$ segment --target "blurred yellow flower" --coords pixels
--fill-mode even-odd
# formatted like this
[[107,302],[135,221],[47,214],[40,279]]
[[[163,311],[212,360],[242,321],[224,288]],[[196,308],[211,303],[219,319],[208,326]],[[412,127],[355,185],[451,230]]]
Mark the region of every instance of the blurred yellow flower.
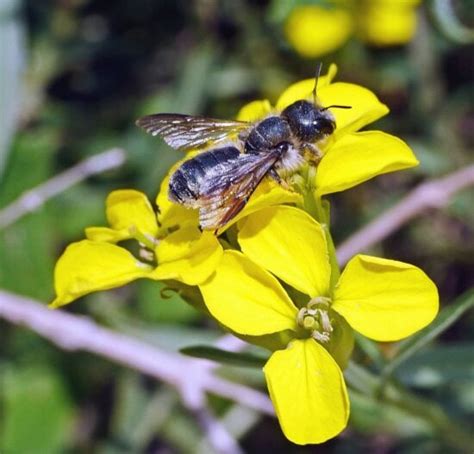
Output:
[[357,14],[358,25],[357,28],[357,35],[363,40],[369,43],[380,47],[406,44],[412,39],[416,31],[417,19],[417,13],[416,9],[420,1],[418,0],[366,0],[362,4]]
[[353,19],[349,12],[343,8],[325,8],[318,6],[305,5],[294,9],[290,14],[285,24],[284,29],[287,40],[300,55],[306,58],[314,58],[331,52],[339,48],[347,41],[351,34],[353,29]]
[[323,6],[315,5],[305,5],[294,8],[288,16],[284,25],[285,36],[292,47],[304,58],[315,58],[332,52],[343,46],[353,33],[365,42],[378,46],[389,46],[406,44],[411,40],[415,32],[417,23],[416,10],[420,0],[364,0],[360,1],[350,0],[327,0]]
[[[110,227],[91,227],[86,229],[87,239],[69,245],[57,262],[55,270],[55,283],[56,297],[49,307],[57,308],[89,293],[118,287],[140,278],[149,278],[155,280],[175,279],[190,285],[195,285],[207,279],[214,270],[222,254],[222,248],[214,235],[210,232],[201,232],[196,225],[188,225],[179,230],[171,232],[158,222],[151,204],[143,193],[133,190],[119,190],[111,192],[106,201],[106,215]],[[117,243],[126,240],[137,240],[139,247],[138,258]]]
[[[320,443],[337,435],[346,426],[349,413],[349,401],[340,366],[345,361],[331,356],[338,338],[337,332],[344,328],[344,319],[356,330],[368,337],[381,341],[394,341],[412,334],[432,321],[438,311],[438,294],[434,283],[417,267],[402,262],[361,255],[353,257],[336,283],[332,284],[328,250],[324,230],[313,218],[303,211],[292,207],[279,206],[266,208],[246,218],[237,237],[243,253],[226,249],[214,274],[200,286],[207,308],[218,321],[236,333],[252,336],[260,336],[287,330],[293,335],[286,349],[274,351],[264,368],[268,388],[283,430],[288,439],[298,444]],[[305,304],[295,304],[275,276],[307,297]]]
[[[318,100],[322,106],[339,105],[350,105],[352,109],[336,109],[332,112],[336,122],[336,129],[326,143],[318,144],[323,156],[317,167],[315,178],[309,182],[318,197],[347,189],[382,174],[415,166],[419,163],[410,148],[399,138],[380,131],[356,131],[387,114],[389,109],[369,90],[358,85],[340,82],[332,83],[337,71],[336,65],[331,65],[327,75],[320,77],[318,83]],[[311,99],[315,79],[306,79],[290,86],[281,95],[276,104],[275,110],[280,111],[297,100]],[[239,120],[254,121],[272,113],[272,108],[268,100],[252,101],[242,108],[237,117]]]

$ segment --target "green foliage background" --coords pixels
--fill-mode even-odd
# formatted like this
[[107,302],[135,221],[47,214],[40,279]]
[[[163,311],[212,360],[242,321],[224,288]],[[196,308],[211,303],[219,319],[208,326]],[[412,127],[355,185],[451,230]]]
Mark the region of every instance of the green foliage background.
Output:
[[[265,97],[273,101],[286,85],[314,74],[315,62],[302,60],[288,46],[281,31],[286,1],[192,1],[138,0],[134,1],[70,0],[62,1],[0,0],[0,207],[7,205],[24,192],[83,159],[113,146],[127,150],[127,163],[119,169],[91,178],[63,193],[0,232],[0,287],[47,303],[53,297],[53,264],[67,243],[80,239],[85,226],[104,224],[104,200],[110,189],[137,188],[154,199],[164,173],[181,155],[134,127],[134,119],[147,113],[169,111],[232,118],[246,101]],[[29,330],[0,321],[0,453],[96,452],[102,454],[142,452],[209,452],[198,425],[181,404],[174,390],[91,354],[63,352]],[[453,29],[461,23],[439,24],[435,2],[424,2],[419,11],[419,27],[413,42],[406,46],[386,49],[367,47],[354,38],[333,54],[321,59],[326,65],[335,61],[340,69],[337,79],[358,83],[372,89],[391,109],[390,115],[375,126],[404,138],[413,147],[422,164],[414,170],[383,176],[342,194],[331,196],[336,244],[390,206],[421,181],[446,174],[472,162],[474,45],[457,41]],[[456,452],[462,449],[450,427],[440,430],[423,405],[418,413],[391,402],[380,403],[362,391],[371,381],[350,368],[347,379],[353,387],[351,425],[344,435],[319,447],[296,447],[285,440],[275,421],[216,398],[212,400],[213,412],[233,415],[232,429],[246,453],[270,450],[275,453]],[[373,253],[419,265],[438,284],[443,308],[472,307],[474,275],[474,196],[470,190],[459,193],[445,209],[427,212],[373,248]],[[414,352],[395,371],[395,386],[413,393],[465,432],[474,427],[474,314],[463,309],[461,318],[437,329],[436,338]],[[104,325],[174,351],[185,346],[210,343],[221,334],[221,330],[175,295],[165,300],[157,283],[139,282],[120,290],[91,295],[67,307],[67,311],[89,315]],[[374,371],[397,351],[394,345],[379,346],[359,340],[355,359]],[[263,387],[261,371],[226,366],[226,370],[243,383]],[[474,25],[474,13],[468,0],[454,2],[465,27]]]

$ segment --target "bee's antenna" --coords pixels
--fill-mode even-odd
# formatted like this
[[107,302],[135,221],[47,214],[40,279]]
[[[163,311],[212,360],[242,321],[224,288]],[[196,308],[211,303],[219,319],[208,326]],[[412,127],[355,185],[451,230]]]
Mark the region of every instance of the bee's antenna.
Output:
[[313,101],[316,106],[317,102],[317,87],[319,78],[321,73],[322,67],[322,62],[319,62],[319,63],[316,68],[315,81],[315,83],[312,94],[313,94]]
[[323,111],[327,110],[331,108],[347,109],[351,109],[352,107],[353,106],[339,105],[332,105],[325,107],[320,110]]

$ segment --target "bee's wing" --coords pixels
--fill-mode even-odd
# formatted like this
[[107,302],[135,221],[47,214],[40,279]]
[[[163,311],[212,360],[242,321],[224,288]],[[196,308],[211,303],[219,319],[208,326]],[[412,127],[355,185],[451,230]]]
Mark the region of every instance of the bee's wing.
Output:
[[197,205],[200,209],[200,224],[203,229],[215,230],[225,225],[241,211],[260,182],[280,157],[280,152],[276,150],[268,150],[255,154],[242,154],[236,159],[227,163],[224,170],[204,182]]
[[243,132],[250,127],[250,123],[228,120],[222,120],[210,118],[178,114],[170,114],[165,113],[146,116],[138,119],[136,124],[150,134],[154,136],[158,135],[162,137],[167,144],[176,149],[183,150],[201,147],[209,143],[219,143],[229,138],[229,136],[236,135]]

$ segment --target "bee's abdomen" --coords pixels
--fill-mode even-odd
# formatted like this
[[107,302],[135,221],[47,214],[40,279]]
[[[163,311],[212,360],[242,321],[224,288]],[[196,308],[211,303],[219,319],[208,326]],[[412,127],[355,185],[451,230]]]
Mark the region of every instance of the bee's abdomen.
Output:
[[214,149],[204,152],[185,162],[171,175],[169,183],[169,199],[174,202],[189,206],[194,206],[200,195],[202,183],[208,179],[209,175],[214,174],[219,172],[220,164],[235,159],[240,155],[240,151],[235,147],[229,146],[221,148]]
[[245,149],[247,153],[258,152],[264,150],[269,150],[281,143],[289,140],[291,135],[291,130],[287,121],[281,117],[275,116],[267,118],[254,127],[249,134],[245,144]]

